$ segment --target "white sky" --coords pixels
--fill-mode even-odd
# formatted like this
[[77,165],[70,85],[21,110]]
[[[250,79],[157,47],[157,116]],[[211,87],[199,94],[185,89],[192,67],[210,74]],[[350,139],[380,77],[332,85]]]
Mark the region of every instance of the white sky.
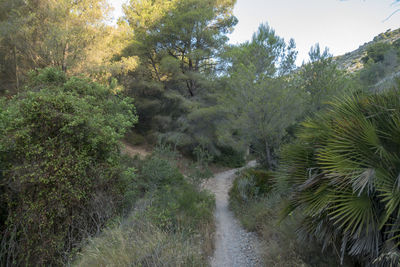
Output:
[[[393,0],[349,0],[345,1],[335,0],[238,0],[233,14],[240,20],[230,38],[230,42],[234,44],[243,42],[250,39],[252,35],[257,29],[260,23],[268,22],[271,27],[275,29],[277,34],[287,40],[294,38],[299,52],[298,59],[298,64],[307,59],[310,47],[318,42],[323,47],[328,47],[333,55],[340,55],[354,50],[364,43],[372,40],[374,36],[387,30],[400,28],[400,12],[395,14],[388,20],[383,21],[400,6],[400,4],[392,5]],[[116,18],[122,15],[121,5],[127,0],[108,0],[115,7],[114,16]]]

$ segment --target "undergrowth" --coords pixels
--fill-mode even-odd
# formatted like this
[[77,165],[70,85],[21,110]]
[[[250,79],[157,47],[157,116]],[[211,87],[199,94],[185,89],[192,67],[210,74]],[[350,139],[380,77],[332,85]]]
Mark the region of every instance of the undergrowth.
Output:
[[313,266],[317,267],[324,266],[339,266],[336,256],[332,253],[321,253],[321,249],[319,245],[309,240],[299,240],[297,235],[298,223],[302,214],[294,213],[282,222],[280,214],[285,204],[284,197],[280,194],[272,189],[273,174],[264,170],[252,169],[245,169],[235,179],[232,187],[229,193],[230,199],[230,207],[245,229],[252,232],[256,232],[260,236],[262,256],[265,266]]
[[137,178],[129,193],[135,201],[131,210],[128,215],[111,225],[100,235],[87,241],[87,245],[79,255],[73,265],[80,266],[208,266],[208,257],[213,253],[214,222],[213,215],[215,204],[214,196],[206,191],[201,191],[198,186],[188,181],[178,170],[175,164],[177,155],[172,152],[168,147],[158,147],[153,155],[142,161],[136,159]]

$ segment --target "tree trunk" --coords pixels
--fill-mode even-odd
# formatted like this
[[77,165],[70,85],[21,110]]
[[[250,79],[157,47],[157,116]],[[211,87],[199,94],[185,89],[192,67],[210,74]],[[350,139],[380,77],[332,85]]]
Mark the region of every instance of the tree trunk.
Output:
[[17,50],[15,44],[13,48],[14,65],[15,76],[16,88],[18,91],[19,87],[19,78],[18,73],[19,71],[17,57]]
[[149,58],[152,66],[155,72],[157,80],[160,82],[161,82],[161,78],[160,76],[156,65],[155,62],[151,56],[150,54]]
[[67,42],[64,48],[63,54],[62,65],[62,70],[63,72],[67,72],[67,64],[68,52],[69,46],[68,42]]
[[188,90],[189,93],[192,98],[194,95],[193,90],[192,92],[192,88],[191,81],[187,80],[186,83]]
[[273,166],[271,151],[269,146],[268,141],[265,141],[265,148],[266,156],[268,170],[269,169],[271,170]]

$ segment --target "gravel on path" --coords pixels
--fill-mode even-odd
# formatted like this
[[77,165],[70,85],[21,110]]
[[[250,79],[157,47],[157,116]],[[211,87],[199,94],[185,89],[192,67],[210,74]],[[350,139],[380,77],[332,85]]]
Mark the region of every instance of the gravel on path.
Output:
[[[211,260],[211,266],[216,267],[221,267],[262,266],[262,265],[259,255],[259,243],[256,234],[248,232],[242,228],[240,224],[229,209],[229,198],[228,193],[236,173],[240,169],[234,169],[217,174],[214,178],[209,180],[206,187],[215,194],[216,200],[216,209],[215,213],[216,227],[216,231],[215,250],[213,258]],[[256,162],[250,162],[249,166],[253,166]]]

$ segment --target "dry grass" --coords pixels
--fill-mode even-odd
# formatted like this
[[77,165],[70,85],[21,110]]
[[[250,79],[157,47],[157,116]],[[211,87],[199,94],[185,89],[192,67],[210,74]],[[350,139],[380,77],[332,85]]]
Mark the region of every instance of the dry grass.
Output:
[[127,155],[133,158],[136,156],[138,156],[142,159],[143,159],[151,154],[151,149],[148,145],[133,146],[126,142],[122,142],[121,151],[122,153]]
[[208,260],[213,256],[215,248],[215,234],[216,228],[214,220],[213,221],[206,224],[202,224],[199,230],[199,234],[198,239],[199,237],[201,241],[201,245],[203,256],[203,258],[207,263],[208,264]]
[[248,230],[257,232],[259,234],[261,242],[261,248],[263,261],[266,266],[310,266],[303,261],[301,256],[298,252],[298,244],[295,237],[290,235],[294,233],[294,229],[284,229],[289,225],[278,225],[278,218],[279,202],[272,197],[270,198],[260,199],[256,201],[249,201],[247,204],[231,203],[232,208],[244,227]]
[[135,199],[133,203],[134,208],[130,216],[104,230],[99,236],[89,239],[84,247],[74,258],[73,266],[193,266],[209,266],[209,258],[213,255],[215,227],[213,212],[215,205],[215,201],[211,194],[202,190],[196,185],[191,183],[191,179],[185,179],[179,173],[178,166],[180,171],[189,173],[193,167],[193,162],[178,155],[166,147],[155,148],[152,156],[150,156],[150,149],[140,146],[132,146],[128,144],[124,144],[122,151],[126,155],[143,160],[136,161],[140,166],[136,183],[145,184],[144,188],[149,191],[139,199]]
[[129,223],[125,222],[117,227],[109,229],[103,233],[100,237],[90,240],[90,244],[85,248],[75,266],[89,267],[106,266],[201,266],[202,257],[200,249],[194,245],[194,241],[178,234],[171,233],[164,231],[148,222],[142,222],[130,219]]
[[165,166],[165,161],[156,158],[147,160],[150,169],[142,168],[141,175],[145,178],[150,175],[154,182],[158,181],[151,171],[156,171],[157,175],[162,175],[164,184],[160,184],[158,188],[148,191],[144,197],[136,200],[132,214],[121,222],[103,231],[101,235],[89,240],[76,259],[73,266],[174,266],[207,266],[214,249],[214,235],[215,229],[213,212],[215,205],[215,199],[207,191],[201,191],[195,186],[186,181],[173,166]]
[[196,235],[192,235],[185,232],[177,231],[173,232],[164,230],[147,220],[134,215],[115,227],[110,228],[106,230],[99,236],[88,241],[88,244],[79,255],[73,266],[85,267],[112,266],[118,267],[131,266],[177,266],[204,266],[208,265],[208,258],[212,255],[213,249],[214,224],[203,224]]
[[333,253],[324,254],[319,246],[312,242],[303,242],[298,239],[296,232],[299,226],[301,219],[299,214],[294,214],[280,223],[280,213],[284,205],[284,200],[281,195],[274,193],[270,193],[265,197],[259,197],[245,201],[239,201],[232,196],[236,194],[231,194],[230,203],[231,208],[242,224],[248,231],[257,232],[261,240],[262,252],[262,257],[266,266],[306,266],[321,267],[319,266],[334,267],[339,266],[338,259]]

